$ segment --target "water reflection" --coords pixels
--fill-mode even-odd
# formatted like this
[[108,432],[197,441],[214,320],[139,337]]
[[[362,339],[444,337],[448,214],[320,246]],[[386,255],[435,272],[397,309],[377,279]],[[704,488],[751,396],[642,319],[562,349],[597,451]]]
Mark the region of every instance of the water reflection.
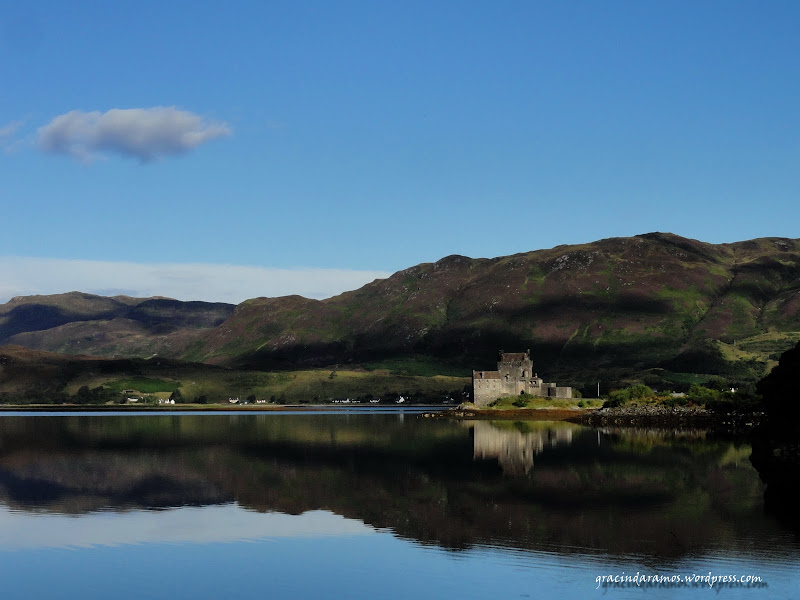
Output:
[[477,421],[468,424],[474,428],[474,458],[482,460],[497,459],[504,473],[511,475],[528,474],[533,467],[534,457],[545,449],[561,445],[569,445],[572,441],[573,433],[581,427],[567,423],[554,424],[545,422]]
[[[715,439],[704,432],[634,429],[589,429],[565,423],[475,422],[466,426],[450,420],[365,414],[361,415],[296,415],[101,417],[0,417],[0,501],[4,506],[0,530],[13,527],[13,517],[73,515],[90,522],[117,514],[119,522],[108,521],[109,536],[99,543],[128,543],[130,524],[154,510],[164,511],[162,530],[172,521],[179,530],[182,518],[196,519],[208,540],[250,527],[256,535],[268,535],[276,516],[323,514],[349,527],[390,530],[403,538],[451,549],[491,546],[550,552],[649,557],[662,561],[711,552],[757,556],[797,553],[795,538],[763,512],[763,485],[749,461],[750,445],[739,441]],[[192,512],[191,506],[246,513],[240,526],[210,512]],[[0,536],[0,546],[22,534]],[[69,543],[64,534],[55,544]],[[258,527],[252,517],[265,519]]]
[[374,534],[376,530],[359,521],[345,518],[327,511],[310,511],[300,515],[288,515],[280,513],[261,514],[243,509],[234,503],[215,506],[183,507],[157,511],[133,510],[118,512],[101,511],[84,514],[78,518],[49,513],[23,512],[0,508],[0,550],[16,550],[30,548],[74,548],[100,546],[116,546],[133,544],[222,543],[263,539],[366,535]]

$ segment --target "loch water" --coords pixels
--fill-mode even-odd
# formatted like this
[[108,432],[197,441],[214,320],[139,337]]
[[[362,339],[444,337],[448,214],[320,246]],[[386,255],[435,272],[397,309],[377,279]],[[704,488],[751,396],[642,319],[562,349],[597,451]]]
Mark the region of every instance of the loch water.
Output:
[[[565,422],[457,420],[425,417],[416,410],[347,410],[317,413],[175,414],[0,414],[0,597],[5,599],[286,598],[414,599],[441,598],[787,598],[800,598],[800,532],[797,519],[765,510],[765,485],[752,463],[749,440],[698,430],[583,427]],[[758,577],[756,582],[684,581],[690,576]],[[654,575],[683,581],[645,582],[640,578]],[[598,583],[601,577],[635,578],[639,580]]]

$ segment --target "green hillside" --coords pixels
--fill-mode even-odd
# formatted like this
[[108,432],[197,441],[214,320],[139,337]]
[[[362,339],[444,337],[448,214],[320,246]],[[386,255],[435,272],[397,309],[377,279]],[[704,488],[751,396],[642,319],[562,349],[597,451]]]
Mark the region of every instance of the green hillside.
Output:
[[0,306],[0,344],[14,344],[37,350],[73,354],[114,357],[147,357],[157,354],[176,356],[183,352],[202,330],[217,326],[233,313],[234,306],[226,303],[186,302],[165,298],[133,298],[126,296],[104,297],[77,292],[53,295],[18,297]]
[[323,302],[297,297],[254,299],[241,304],[226,322],[200,337],[187,356],[195,360],[259,368],[293,365],[315,365],[405,358],[439,361],[446,368],[490,367],[498,349],[532,349],[539,371],[581,385],[599,377],[623,378],[630,375],[670,378],[671,373],[717,374],[732,378],[759,378],[780,353],[800,338],[800,241],[772,238],[717,245],[657,233],[629,238],[616,238],[492,259],[476,259],[454,256],[408,269]]
[[16,346],[0,346],[0,403],[48,404],[53,403],[81,403],[80,389],[103,390],[101,397],[85,398],[86,403],[123,403],[127,397],[136,397],[144,402],[167,398],[177,389],[185,403],[211,403],[226,402],[230,398],[245,399],[252,396],[273,403],[324,403],[334,399],[368,399],[379,398],[384,402],[392,402],[402,395],[410,400],[440,402],[448,398],[463,399],[461,393],[470,382],[469,378],[444,375],[408,375],[384,367],[345,369],[312,369],[271,372],[234,369],[162,358],[140,359],[113,359],[57,354],[31,350]]
[[531,349],[538,371],[550,379],[584,388],[602,381],[647,380],[652,386],[687,385],[718,374],[730,381],[754,381],[773,365],[780,354],[800,340],[800,239],[766,238],[728,244],[710,244],[665,233],[653,233],[629,238],[614,238],[490,259],[450,256],[433,263],[424,263],[327,300],[313,300],[297,296],[251,299],[235,307],[159,299],[100,298],[81,295],[19,299],[0,307],[0,331],[6,342],[41,350],[119,357],[163,356],[247,370],[266,371],[329,368],[333,365],[385,367],[396,375],[432,375],[469,376],[471,368],[491,368],[498,350]]

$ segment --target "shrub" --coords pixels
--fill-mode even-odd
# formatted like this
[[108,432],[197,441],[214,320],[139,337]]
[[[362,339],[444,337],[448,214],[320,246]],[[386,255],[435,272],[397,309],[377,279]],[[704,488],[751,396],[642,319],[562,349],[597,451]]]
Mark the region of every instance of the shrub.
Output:
[[668,407],[683,406],[687,406],[690,401],[688,397],[684,396],[672,397],[674,396],[669,396],[664,399],[663,404]]
[[732,394],[730,393],[723,394],[720,398],[706,402],[706,408],[712,411],[725,413],[740,412],[748,413],[760,411],[764,409],[763,403],[760,397],[754,394],[740,391]]
[[710,401],[712,403],[718,401],[723,397],[723,393],[719,391],[695,384],[691,386],[688,393],[688,397],[693,401],[699,404],[707,405]]
[[642,384],[637,384],[626,388],[620,389],[612,391],[609,395],[609,399],[604,403],[603,407],[615,407],[624,405],[631,401],[653,397],[654,393],[650,387]]

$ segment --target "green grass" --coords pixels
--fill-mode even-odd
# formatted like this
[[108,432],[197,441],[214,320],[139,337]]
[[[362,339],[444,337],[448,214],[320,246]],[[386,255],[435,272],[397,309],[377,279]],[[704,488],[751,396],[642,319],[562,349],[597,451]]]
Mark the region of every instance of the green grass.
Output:
[[773,331],[750,337],[737,340],[736,345],[741,350],[754,353],[759,353],[767,356],[775,354],[779,354],[794,346],[800,339],[800,332],[793,331],[777,332]]
[[468,377],[399,375],[384,369],[368,370],[320,369],[269,373],[259,372],[232,372],[207,376],[199,375],[191,381],[186,381],[180,390],[189,401],[204,394],[210,402],[223,401],[230,397],[245,398],[253,394],[259,399],[274,400],[279,403],[326,402],[335,398],[363,398],[368,396],[394,400],[400,395],[423,395],[432,399],[437,398],[441,399],[450,394],[460,392],[470,381]]
[[693,384],[701,384],[707,382],[709,378],[709,375],[704,375],[692,373],[673,372],[664,370],[659,370],[659,375],[663,380],[668,382],[692,385]]
[[171,392],[182,386],[180,381],[167,381],[160,379],[144,377],[131,377],[133,378],[120,379],[104,383],[103,385],[106,389],[117,392],[121,392],[125,390],[135,390],[141,393],[148,394],[163,392]]
[[424,356],[412,357],[370,362],[363,365],[370,370],[385,370],[394,375],[427,376],[443,375],[454,377],[471,377],[471,370],[465,367],[444,363],[432,358]]
[[501,410],[512,410],[520,408],[561,408],[565,409],[578,408],[599,408],[604,404],[602,400],[581,399],[581,398],[566,399],[535,396],[524,395],[501,398],[489,404],[487,408]]
[[67,383],[66,391],[73,395],[80,386],[86,385],[91,389],[101,385],[111,391],[135,390],[139,393],[164,398],[178,388],[186,401],[191,402],[204,395],[209,403],[224,402],[233,397],[244,399],[253,394],[257,399],[272,400],[278,403],[323,403],[335,398],[363,398],[374,397],[393,402],[400,395],[420,400],[442,400],[449,396],[458,400],[465,385],[470,384],[471,378],[445,375],[405,375],[393,373],[386,369],[333,370],[329,368],[309,370],[272,372],[216,370],[182,368],[167,373],[157,373],[162,377],[128,376],[111,379],[107,376],[83,374]]

